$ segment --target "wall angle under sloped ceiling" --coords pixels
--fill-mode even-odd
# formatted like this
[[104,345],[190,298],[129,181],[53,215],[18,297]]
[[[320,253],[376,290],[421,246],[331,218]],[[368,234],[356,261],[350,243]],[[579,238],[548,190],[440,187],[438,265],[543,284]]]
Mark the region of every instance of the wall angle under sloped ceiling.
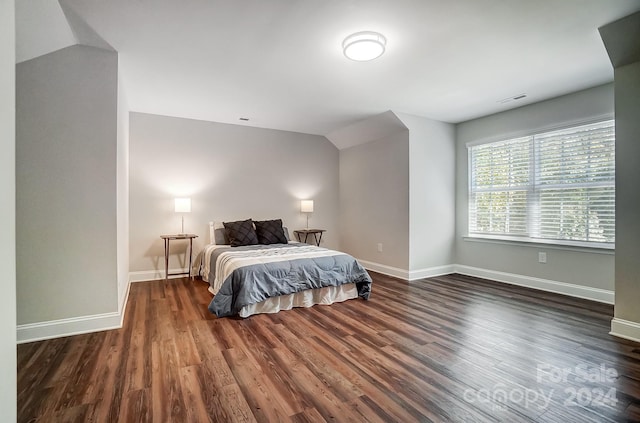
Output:
[[21,0],[16,2],[16,64],[68,47],[79,44],[115,51],[112,47],[89,26],[65,1],[37,0]]
[[67,19],[69,25],[76,39],[78,44],[89,46],[112,51],[117,51],[105,40],[77,13],[69,3],[63,0],[60,0],[59,3]]
[[16,2],[16,64],[77,44],[77,41],[58,2],[49,0],[21,0]]
[[612,64],[615,69],[635,62],[640,61],[640,43],[636,40],[640,39],[640,12],[635,13],[600,27],[599,31]]
[[403,123],[393,111],[390,110],[385,112],[356,122],[352,124],[329,133],[326,137],[340,150],[377,140],[387,137],[397,132],[408,130],[407,126]]

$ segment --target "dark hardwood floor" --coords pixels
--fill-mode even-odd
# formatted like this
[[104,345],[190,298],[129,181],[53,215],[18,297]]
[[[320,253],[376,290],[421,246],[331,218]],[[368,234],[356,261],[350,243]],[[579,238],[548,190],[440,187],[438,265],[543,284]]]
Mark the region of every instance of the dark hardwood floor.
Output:
[[358,300],[241,319],[217,319],[206,310],[211,297],[204,282],[179,279],[132,284],[123,329],[18,345],[18,414],[20,422],[144,422],[251,422],[398,421],[565,422],[640,421],[640,344],[608,336],[613,307],[454,274],[408,283],[373,273],[374,283],[370,302]]

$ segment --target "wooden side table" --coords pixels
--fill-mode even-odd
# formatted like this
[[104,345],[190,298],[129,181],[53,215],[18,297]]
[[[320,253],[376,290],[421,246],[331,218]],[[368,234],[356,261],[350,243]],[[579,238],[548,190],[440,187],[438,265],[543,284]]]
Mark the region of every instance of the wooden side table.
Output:
[[[323,229],[303,229],[301,230],[294,230],[294,234],[295,234],[299,242],[307,243],[308,236],[313,234],[316,246],[320,246],[321,241],[323,233],[327,231]],[[302,237],[304,234],[304,241],[302,241]]]
[[[180,275],[187,275],[191,278],[192,257],[193,247],[193,239],[199,237],[194,234],[170,234],[168,235],[163,235],[159,236],[164,240],[165,264],[165,280],[167,280],[169,276]],[[188,238],[189,242],[189,263],[188,272],[170,273],[168,271],[169,254],[170,240],[183,240]]]

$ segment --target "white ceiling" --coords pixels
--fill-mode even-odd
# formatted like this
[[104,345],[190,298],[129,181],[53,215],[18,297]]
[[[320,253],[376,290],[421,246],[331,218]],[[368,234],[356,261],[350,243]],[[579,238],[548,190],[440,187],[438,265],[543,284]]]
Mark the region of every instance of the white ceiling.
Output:
[[[325,135],[370,116],[391,110],[448,122],[460,122],[612,81],[614,73],[596,28],[640,9],[640,0],[319,0],[191,0],[187,1],[115,0],[61,0],[69,20],[81,19],[119,53],[124,84],[131,110],[142,112]],[[22,0],[17,2],[17,56],[19,61],[40,55],[47,48],[69,45],[69,33],[60,27],[60,13],[46,13],[35,9],[52,6],[49,0]],[[364,30],[381,31],[387,38],[387,52],[373,62],[352,62],[343,56],[340,43],[348,34]],[[526,92],[527,98],[502,104],[499,100]],[[250,118],[249,122],[238,121],[240,117]]]

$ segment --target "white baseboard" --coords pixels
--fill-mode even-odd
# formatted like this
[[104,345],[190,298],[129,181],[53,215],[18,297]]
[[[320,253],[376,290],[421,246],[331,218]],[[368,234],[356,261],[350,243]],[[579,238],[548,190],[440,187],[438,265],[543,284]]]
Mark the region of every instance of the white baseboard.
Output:
[[128,301],[131,283],[132,282],[128,281],[127,284],[125,292],[123,297],[120,298],[119,304],[119,308],[118,308],[121,319],[120,323],[120,327],[122,327],[124,320],[127,304],[128,306]]
[[617,318],[613,318],[611,324],[611,330],[609,333],[614,336],[625,339],[637,342],[640,342],[640,323],[635,322]]
[[414,281],[420,279],[433,277],[445,275],[449,274],[454,273],[454,265],[444,265],[435,267],[416,270],[409,271],[409,281]]
[[113,312],[94,315],[77,317],[65,319],[21,325],[17,326],[17,344],[62,337],[87,333],[121,328],[123,319],[124,313]]
[[419,279],[444,275],[453,273],[453,265],[448,265],[409,271],[409,270],[398,268],[364,260],[358,259],[358,262],[362,264],[367,269],[379,273],[409,281],[414,281]]
[[[139,282],[165,279],[165,274],[164,270],[150,270],[148,271],[138,271],[129,273],[129,278],[130,282]],[[182,269],[169,269],[169,273],[179,273],[186,272],[189,270],[186,268]],[[172,275],[168,278],[170,279],[186,277],[188,275]],[[197,276],[197,270],[194,272],[192,269],[191,276]]]
[[125,291],[118,300],[118,312],[114,312],[49,321],[20,325],[17,326],[17,343],[19,344],[49,339],[114,329],[118,329],[123,326],[125,314],[129,296],[130,284],[128,282]]
[[[520,275],[455,264],[423,269],[412,271],[363,260],[358,260],[366,269],[394,277],[410,281],[453,273],[458,273],[516,285],[610,304],[614,304],[614,292],[606,290]],[[117,329],[122,327],[129,295],[130,283],[153,280],[160,280],[164,278],[164,271],[153,271],[130,272],[126,293],[119,301],[119,312],[115,312],[21,325],[17,326],[17,343],[23,343],[106,330]],[[626,320],[614,318],[611,324],[611,334],[618,337],[640,342],[640,324]],[[185,271],[180,269],[170,269],[170,273]],[[177,275],[169,278],[178,278],[183,276]]]
[[544,279],[502,272],[457,264],[452,266],[455,273],[478,277],[511,284],[570,296],[610,304],[614,304],[614,291],[607,290]]
[[377,272],[385,275],[407,280],[409,279],[409,271],[407,270],[385,265],[379,264],[380,263],[370,262],[365,260],[357,259],[357,260],[365,269]]

